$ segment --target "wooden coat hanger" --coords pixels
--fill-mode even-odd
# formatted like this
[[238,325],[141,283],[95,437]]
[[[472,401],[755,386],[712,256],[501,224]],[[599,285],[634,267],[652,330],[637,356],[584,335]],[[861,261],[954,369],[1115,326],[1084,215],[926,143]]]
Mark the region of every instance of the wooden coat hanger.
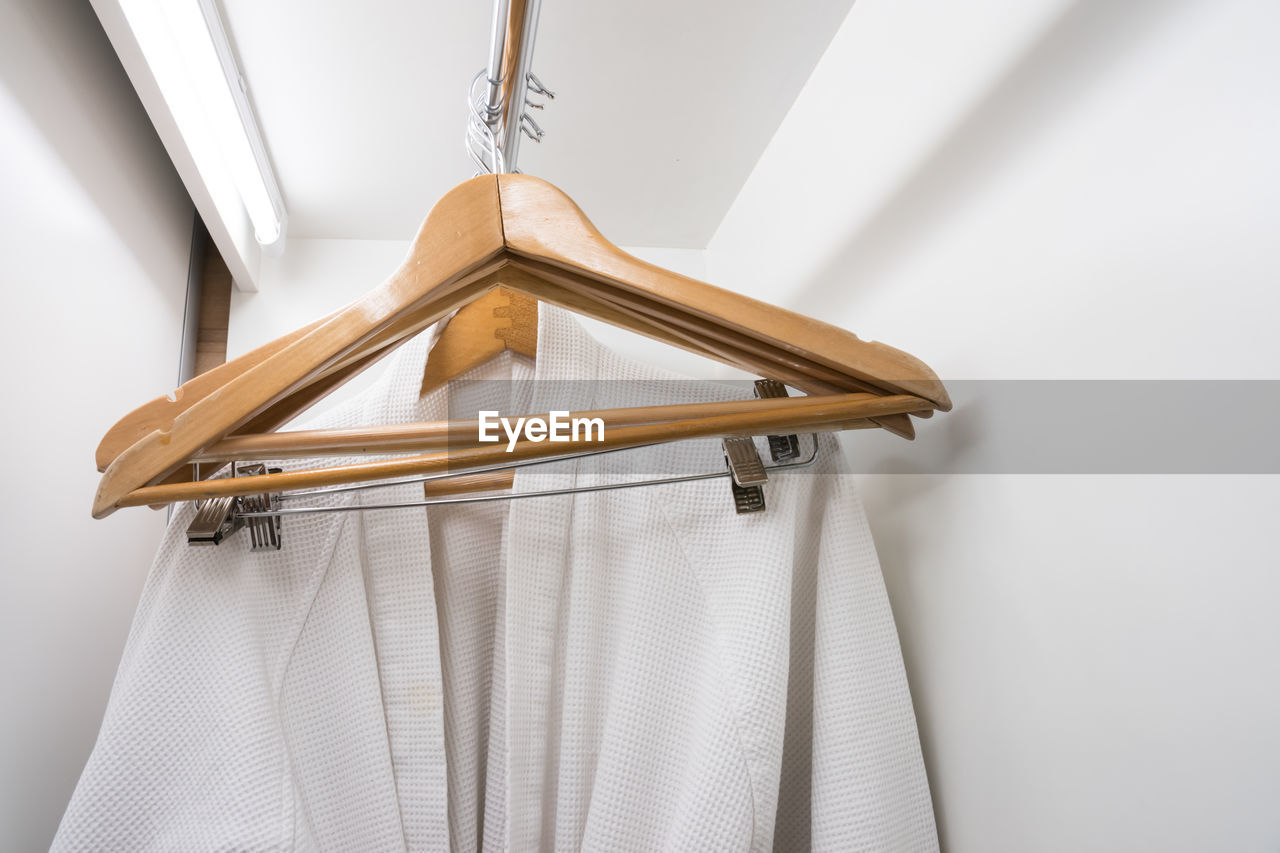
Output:
[[[783,408],[704,418],[680,428],[691,435],[705,429],[780,429],[791,412],[792,426],[836,425],[866,420],[910,437],[908,413],[951,408],[943,384],[921,361],[883,344],[863,341],[841,329],[669,272],[629,256],[605,240],[567,196],[545,182],[524,175],[483,176],[461,184],[442,199],[427,218],[405,263],[381,287],[339,311],[184,385],[171,400],[161,398],[134,411],[109,431],[99,449],[98,462],[106,468],[94,503],[94,516],[101,517],[124,505],[183,499],[226,487],[195,483],[158,485],[223,437],[273,430],[413,334],[500,285],[790,384],[812,394],[840,395],[824,408],[815,408],[816,398],[795,398]],[[656,433],[651,423],[627,428]],[[496,448],[476,448],[476,459]],[[619,440],[639,441],[636,431]]]
[[[462,470],[481,469],[498,470],[512,463],[553,459],[580,451],[581,447],[566,449],[544,442],[520,441],[510,453],[502,447],[474,445],[418,456],[272,474],[144,486],[125,494],[115,508],[127,506],[156,506],[181,501],[325,487],[422,475],[445,475]],[[593,451],[635,448],[663,442],[712,437],[785,433],[800,430],[813,433],[845,429],[848,424],[886,414],[906,414],[929,404],[911,395],[876,395],[856,393],[762,400],[739,401],[743,411],[719,415],[715,414],[623,426],[610,425],[604,441],[590,444]],[[382,433],[379,428],[369,428],[370,433]],[[612,408],[606,414],[627,411]]]

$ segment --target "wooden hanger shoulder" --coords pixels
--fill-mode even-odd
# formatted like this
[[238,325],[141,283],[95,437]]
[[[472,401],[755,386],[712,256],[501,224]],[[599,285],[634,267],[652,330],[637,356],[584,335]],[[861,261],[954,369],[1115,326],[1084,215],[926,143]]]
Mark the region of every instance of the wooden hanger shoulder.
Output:
[[663,269],[630,256],[607,240],[567,195],[546,181],[523,175],[505,174],[497,176],[506,249],[516,256],[593,279],[617,291],[634,294],[741,335],[825,365],[888,393],[909,394],[927,399],[943,410],[950,409],[950,399],[935,373],[916,357],[881,343],[864,341],[840,328]]
[[227,434],[286,395],[309,383],[313,376],[375,336],[397,315],[397,308],[432,301],[441,316],[458,306],[448,301],[452,292],[487,274],[502,255],[503,245],[496,178],[485,175],[459,185],[442,199],[427,217],[408,259],[383,285],[198,401],[176,416],[170,429],[150,433],[117,456],[102,477],[92,511],[96,518],[112,513],[124,495],[172,471],[200,449]]
[[517,290],[499,286],[462,308],[451,318],[432,348],[426,364],[420,394],[425,395],[464,373],[487,362],[507,349],[530,358],[537,358],[537,300]]

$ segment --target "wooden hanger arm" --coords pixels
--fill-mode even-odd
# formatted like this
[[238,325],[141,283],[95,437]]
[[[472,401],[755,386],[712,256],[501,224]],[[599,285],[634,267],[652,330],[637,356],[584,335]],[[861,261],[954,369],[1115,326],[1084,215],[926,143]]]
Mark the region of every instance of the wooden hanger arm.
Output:
[[431,499],[469,493],[493,491],[509,489],[513,486],[515,470],[509,468],[466,475],[423,481],[424,498]]
[[[354,428],[303,430],[232,436],[213,445],[193,458],[195,462],[268,460],[293,457],[380,454],[453,449],[483,445],[478,441],[479,421],[463,420],[401,424]],[[797,402],[816,399],[805,397],[789,397],[724,401],[593,410],[572,413],[573,418],[601,418],[610,429],[715,416],[782,410],[794,407]],[[868,401],[877,399],[876,395],[856,393],[823,398],[828,403]],[[521,417],[547,417],[549,413]],[[928,406],[927,401],[919,401],[919,407]]]
[[256,366],[239,375],[177,416],[169,432],[154,432],[129,447],[113,461],[101,480],[92,513],[98,518],[111,513],[126,494],[172,471],[198,450],[224,436],[305,383],[310,376],[358,348],[403,313],[422,302],[432,300],[440,307],[436,319],[455,306],[447,301],[449,293],[492,270],[484,269],[502,255],[502,240],[495,179],[491,176],[462,183],[437,204],[424,224],[409,259],[386,283]]
[[123,417],[107,431],[96,450],[95,459],[99,471],[104,471],[125,449],[152,432],[169,430],[177,416],[205,397],[213,393],[227,382],[275,354],[329,320],[332,314],[257,348],[233,360],[217,366],[187,381],[173,391],[171,397],[159,397],[144,404]]
[[[775,379],[815,395],[863,390],[884,393],[879,389],[851,380],[835,371],[783,354],[766,345],[752,346],[725,335],[708,335],[705,324],[685,322],[671,309],[653,309],[633,298],[600,293],[600,288],[582,287],[572,274],[523,260],[513,260],[507,270],[519,270],[519,277],[506,273],[512,285],[543,300],[602,320],[738,368],[746,368],[762,376]],[[890,432],[910,440],[914,438],[914,427],[907,415],[892,414],[873,419],[875,423]]]
[[505,244],[514,254],[586,275],[619,290],[633,292],[656,302],[661,302],[810,360],[819,361],[860,381],[889,392],[910,394],[928,399],[945,412],[952,405],[940,380],[922,361],[879,342],[866,342],[839,328],[665,270],[628,255],[604,238],[571,199],[551,184],[527,175],[498,175]]
[[[722,342],[702,340],[696,333],[656,321],[636,311],[631,302],[618,303],[603,298],[597,287],[584,294],[570,274],[559,272],[551,276],[536,275],[526,269],[526,262],[512,262],[478,282],[472,291],[477,294],[501,287],[586,315],[727,364],[751,367],[758,373],[813,393],[828,394],[847,390],[848,382],[828,368],[780,366],[754,352],[737,350]],[[421,331],[424,325],[419,318],[413,322],[399,321],[350,357],[350,361],[282,400],[238,430],[237,435],[269,432],[290,421],[333,389],[383,356],[399,341]],[[911,439],[913,433],[906,416],[891,415],[876,420],[892,432]],[[198,456],[203,459],[228,458],[211,448]],[[819,372],[827,382],[819,382],[804,373],[804,369]],[[367,351],[379,346],[387,348],[372,355]]]
[[185,500],[314,488],[453,471],[461,473],[480,467],[498,467],[514,462],[549,459],[587,450],[616,450],[669,441],[710,437],[838,430],[844,423],[884,414],[903,413],[933,405],[930,401],[907,395],[892,395],[866,398],[859,394],[857,400],[818,397],[791,398],[787,407],[763,408],[759,411],[653,423],[605,430],[604,441],[560,443],[521,441],[509,452],[502,446],[471,447],[456,451],[393,460],[358,463],[346,466],[186,483],[143,486],[120,497],[117,507],[165,504]]
[[[477,474],[466,474],[424,481],[423,486],[424,498],[431,499],[481,492],[490,492],[510,489],[514,483],[515,468],[484,471]],[[832,425],[824,426],[823,431],[830,429],[840,430],[871,429],[878,428],[878,424],[869,418]]]
[[[473,296],[503,285],[531,296],[729,364],[752,367],[757,372],[814,393],[837,393],[848,386],[834,370],[806,365],[795,369],[794,360],[786,368],[763,358],[759,352],[741,351],[721,341],[705,341],[693,332],[672,325],[670,316],[649,317],[634,299],[608,298],[596,287],[585,294],[572,274],[519,260],[493,272],[457,295]],[[259,364],[335,316],[330,315],[191,380],[175,391],[175,400],[160,398],[130,413],[111,429],[98,449],[99,468],[103,468],[130,445],[151,432],[170,430],[175,417],[232,379]],[[283,426],[355,375],[385,356],[394,346],[426,327],[422,315],[401,318],[347,357],[318,372],[313,380],[256,416],[236,431],[240,434],[266,433]],[[883,426],[901,435],[912,436],[898,415],[882,418]],[[205,452],[198,456],[202,459],[227,458]],[[805,371],[819,373],[825,381],[815,381]]]
[[[761,376],[776,379],[814,395],[831,394],[861,390],[882,394],[880,389],[853,380],[831,369],[779,351],[766,345],[752,344],[730,335],[716,334],[714,324],[691,321],[669,306],[655,306],[629,294],[613,293],[571,272],[513,256],[502,274],[505,286],[533,295],[538,299],[612,324],[729,365],[750,370]],[[872,424],[908,440],[915,437],[914,427],[908,414],[888,414],[871,418]],[[933,409],[923,409],[930,415]]]

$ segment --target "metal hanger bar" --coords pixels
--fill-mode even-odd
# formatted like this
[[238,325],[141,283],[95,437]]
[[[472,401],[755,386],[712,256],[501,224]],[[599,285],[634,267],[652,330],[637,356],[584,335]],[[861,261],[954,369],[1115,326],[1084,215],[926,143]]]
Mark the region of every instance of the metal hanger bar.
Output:
[[581,451],[547,459],[518,460],[507,463],[498,463],[435,474],[430,474],[395,480],[327,487],[312,490],[284,493],[280,495],[281,500],[294,498],[345,492],[366,490],[447,479],[460,476],[546,464],[580,458],[621,452],[655,446],[656,443],[626,447]]
[[[550,458],[518,460],[467,467],[463,469],[396,479],[324,487],[308,490],[282,493],[279,497],[283,500],[313,496],[366,490],[393,486],[444,480],[460,476],[506,470],[560,461],[620,452],[655,446],[662,443],[656,441],[640,445],[616,448],[583,450],[567,453]],[[742,452],[755,455],[750,436],[736,436],[722,439],[736,480],[747,470]],[[795,435],[769,435],[771,455],[775,463],[798,457],[799,451]],[[764,398],[786,398],[785,386],[773,380],[757,380],[755,384],[757,396]],[[761,482],[766,478],[759,469],[753,482]],[[779,453],[781,447],[787,448],[789,453]],[[757,454],[755,468],[760,468]],[[749,485],[745,481],[738,485]],[[737,454],[730,451],[740,450]]]
[[[648,480],[517,493],[475,496],[471,497],[426,499],[422,501],[325,507],[313,506],[285,508],[259,512],[237,512],[235,517],[247,519],[330,512],[347,512],[373,510],[418,508],[437,505],[464,504],[604,491],[619,489],[690,482],[731,477],[731,470]],[[812,449],[808,457],[798,462],[762,466],[765,471],[785,471],[808,467],[816,462],[818,445],[817,435],[811,435]],[[312,494],[317,492],[280,494],[280,499]],[[356,488],[378,488],[402,483],[380,483]],[[596,451],[602,453],[617,451]],[[411,483],[417,480],[402,481]]]

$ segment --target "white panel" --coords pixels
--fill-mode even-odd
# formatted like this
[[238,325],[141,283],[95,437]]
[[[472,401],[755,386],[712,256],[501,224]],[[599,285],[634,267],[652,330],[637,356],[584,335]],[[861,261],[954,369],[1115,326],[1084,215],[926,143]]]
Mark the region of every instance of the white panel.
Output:
[[216,144],[211,133],[185,139],[179,129],[178,105],[167,102],[157,81],[157,73],[175,73],[175,68],[155,69],[150,66],[122,10],[119,0],[93,0],[93,5],[106,32],[168,154],[239,289],[251,291],[258,287],[258,268],[262,252],[254,236],[253,227],[230,172],[219,168],[200,168],[202,163],[208,167],[220,163],[221,156],[214,148]]
[[[1280,8],[1264,0],[941,4],[904,1],[857,4],[709,246],[712,278],[919,354],[946,379],[1280,378],[1279,290],[1280,152],[1280,57],[1273,45]],[[1037,437],[1002,433],[978,387],[968,383],[955,412],[920,424],[917,442],[881,456],[863,485],[911,676],[944,848],[952,852],[1280,850],[1280,729],[1279,575],[1271,535],[1280,500],[1275,476],[903,476],[926,448],[989,453],[1005,442],[1035,442]],[[856,463],[891,439],[850,433],[841,437]],[[1230,441],[1235,426],[1228,411],[1212,441]]]
[[[628,245],[703,248],[851,4],[851,0],[810,0],[799,7],[762,0],[656,0],[644,3],[559,0],[543,3],[532,68],[559,97],[535,117],[548,133],[541,146],[525,140],[520,149],[520,169],[564,187],[613,241]],[[488,60],[490,2],[423,3],[385,0],[357,3],[316,3],[305,0],[224,0],[225,17],[289,208],[291,237],[409,239],[432,203],[473,171],[463,147],[468,84]]]
[[0,580],[0,850],[46,850],[94,740],[142,583],[158,542],[165,515],[145,509],[125,510],[98,522],[88,512],[98,479],[93,460],[98,439],[119,416],[176,384],[193,210],[90,7],[68,0],[0,3],[0,240],[5,308],[0,313],[0,398],[6,401],[0,432],[7,485],[0,500],[0,529],[5,547]]

